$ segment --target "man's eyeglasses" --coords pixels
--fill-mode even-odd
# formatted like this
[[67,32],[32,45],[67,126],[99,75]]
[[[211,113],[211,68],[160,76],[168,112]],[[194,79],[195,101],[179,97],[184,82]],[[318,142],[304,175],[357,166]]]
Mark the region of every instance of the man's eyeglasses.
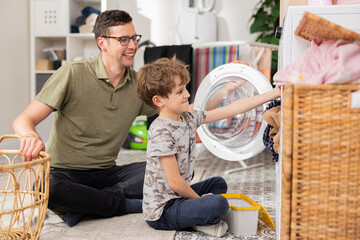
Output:
[[101,36],[104,38],[110,38],[117,39],[120,43],[122,46],[126,46],[130,43],[130,39],[132,39],[135,45],[138,45],[142,36],[143,35],[135,35],[131,37],[127,36],[116,37],[114,36]]

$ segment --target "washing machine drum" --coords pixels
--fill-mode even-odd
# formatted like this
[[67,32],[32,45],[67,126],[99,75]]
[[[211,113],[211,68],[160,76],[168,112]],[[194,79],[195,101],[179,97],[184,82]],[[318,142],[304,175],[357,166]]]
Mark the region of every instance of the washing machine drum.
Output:
[[[218,157],[226,160],[237,161],[247,159],[256,155],[264,149],[264,145],[262,139],[266,124],[262,117],[263,112],[267,104],[263,104],[245,113],[211,123],[203,124],[197,130],[199,137],[208,150]],[[237,100],[264,93],[272,89],[272,87],[267,78],[261,73],[255,69],[246,65],[235,63],[230,63],[218,67],[210,72],[202,81],[197,91],[194,102],[194,109],[201,110],[209,110],[227,105]]]

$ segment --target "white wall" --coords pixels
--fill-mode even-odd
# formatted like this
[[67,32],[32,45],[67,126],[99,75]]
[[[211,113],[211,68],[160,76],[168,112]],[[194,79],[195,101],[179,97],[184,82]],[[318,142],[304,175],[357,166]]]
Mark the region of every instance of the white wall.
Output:
[[[137,32],[143,35],[143,40],[147,40],[149,39],[157,45],[162,45],[179,44],[180,42],[176,30],[178,19],[183,10],[182,1],[180,0],[109,0],[108,7],[112,9],[116,8],[128,11],[134,20],[135,27]],[[217,17],[218,28],[218,40],[221,41],[244,40],[252,41],[256,38],[249,33],[249,26],[248,22],[258,1],[236,0],[215,0],[215,5],[212,11]]]
[[[17,115],[22,112],[29,102],[30,71],[29,64],[30,47],[29,38],[30,34],[29,17],[29,0],[20,0],[12,1],[0,0],[0,24],[2,33],[0,39],[0,135],[12,133],[12,122]],[[8,142],[4,142],[0,145],[0,149],[4,147]]]
[[[178,20],[183,10],[182,0],[108,0],[108,9],[121,9],[129,12],[132,17],[137,33],[142,34],[142,41],[149,40],[158,46],[167,45],[181,44],[177,31]],[[240,0],[215,0],[215,4],[212,12],[217,16],[217,41],[236,41],[240,40],[251,41],[255,41],[256,35],[250,34],[249,29],[249,20],[254,11],[255,6],[259,0],[254,1]],[[142,47],[138,52],[134,65],[136,70],[143,65],[143,56],[144,50]]]
[[[29,67],[30,43],[30,28],[29,24],[30,16],[30,0],[20,0],[12,1],[0,0],[0,23],[2,34],[0,41],[0,77],[0,135],[2,135],[13,132],[11,125],[14,118],[24,110],[30,101],[30,71]],[[150,40],[157,45],[167,45],[180,44],[180,40],[177,34],[176,29],[178,19],[183,9],[181,0],[108,0],[108,9],[118,8],[128,11],[132,16],[134,20],[134,24],[137,32],[143,35],[143,40]],[[248,21],[252,14],[254,7],[258,1],[236,0],[215,0],[215,5],[212,11],[217,17],[218,40],[222,41],[243,40],[252,41],[256,38],[249,33],[249,26]],[[140,50],[136,62],[142,62]]]

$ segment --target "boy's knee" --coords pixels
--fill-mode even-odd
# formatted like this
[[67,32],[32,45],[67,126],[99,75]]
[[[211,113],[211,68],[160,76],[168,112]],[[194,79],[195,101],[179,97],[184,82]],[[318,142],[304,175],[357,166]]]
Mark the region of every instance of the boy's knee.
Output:
[[218,203],[219,209],[220,209],[222,213],[227,213],[229,209],[229,204],[227,200],[224,196],[220,195],[217,195],[218,199]]
[[226,182],[225,179],[219,176],[215,176],[217,177],[213,177],[213,181],[216,183],[217,187],[217,188],[222,190],[222,193],[226,193],[227,191],[227,189],[228,187]]
[[212,195],[212,202],[210,212],[213,212],[215,218],[219,218],[222,219],[227,213],[229,209],[229,205],[227,200],[224,196],[220,195]]
[[217,177],[218,179],[219,184],[223,186],[225,188],[226,188],[227,191],[227,184],[224,178],[220,177]]

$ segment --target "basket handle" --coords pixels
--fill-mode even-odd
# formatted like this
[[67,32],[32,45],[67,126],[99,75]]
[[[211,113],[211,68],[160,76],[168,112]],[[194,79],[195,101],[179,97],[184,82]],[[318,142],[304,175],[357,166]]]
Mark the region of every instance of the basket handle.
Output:
[[18,135],[14,134],[6,134],[8,135],[4,135],[0,137],[0,143],[1,143],[3,139],[10,138],[17,138],[20,142],[22,138],[22,137]]
[[[20,142],[22,138],[22,137],[18,135],[14,134],[7,134],[0,137],[0,143],[5,139],[13,138],[17,138]],[[4,150],[0,149],[0,155],[5,154],[14,154],[21,155],[20,151],[18,150]]]
[[[13,138],[17,138],[20,142],[22,138],[22,137],[18,135],[14,134],[7,134],[0,137],[0,143],[1,143],[3,139]],[[20,151],[18,150],[1,150],[0,148],[0,155],[3,154],[13,154],[22,155]],[[39,157],[45,158],[49,156],[49,154],[48,153],[44,151],[40,151],[39,153]]]

